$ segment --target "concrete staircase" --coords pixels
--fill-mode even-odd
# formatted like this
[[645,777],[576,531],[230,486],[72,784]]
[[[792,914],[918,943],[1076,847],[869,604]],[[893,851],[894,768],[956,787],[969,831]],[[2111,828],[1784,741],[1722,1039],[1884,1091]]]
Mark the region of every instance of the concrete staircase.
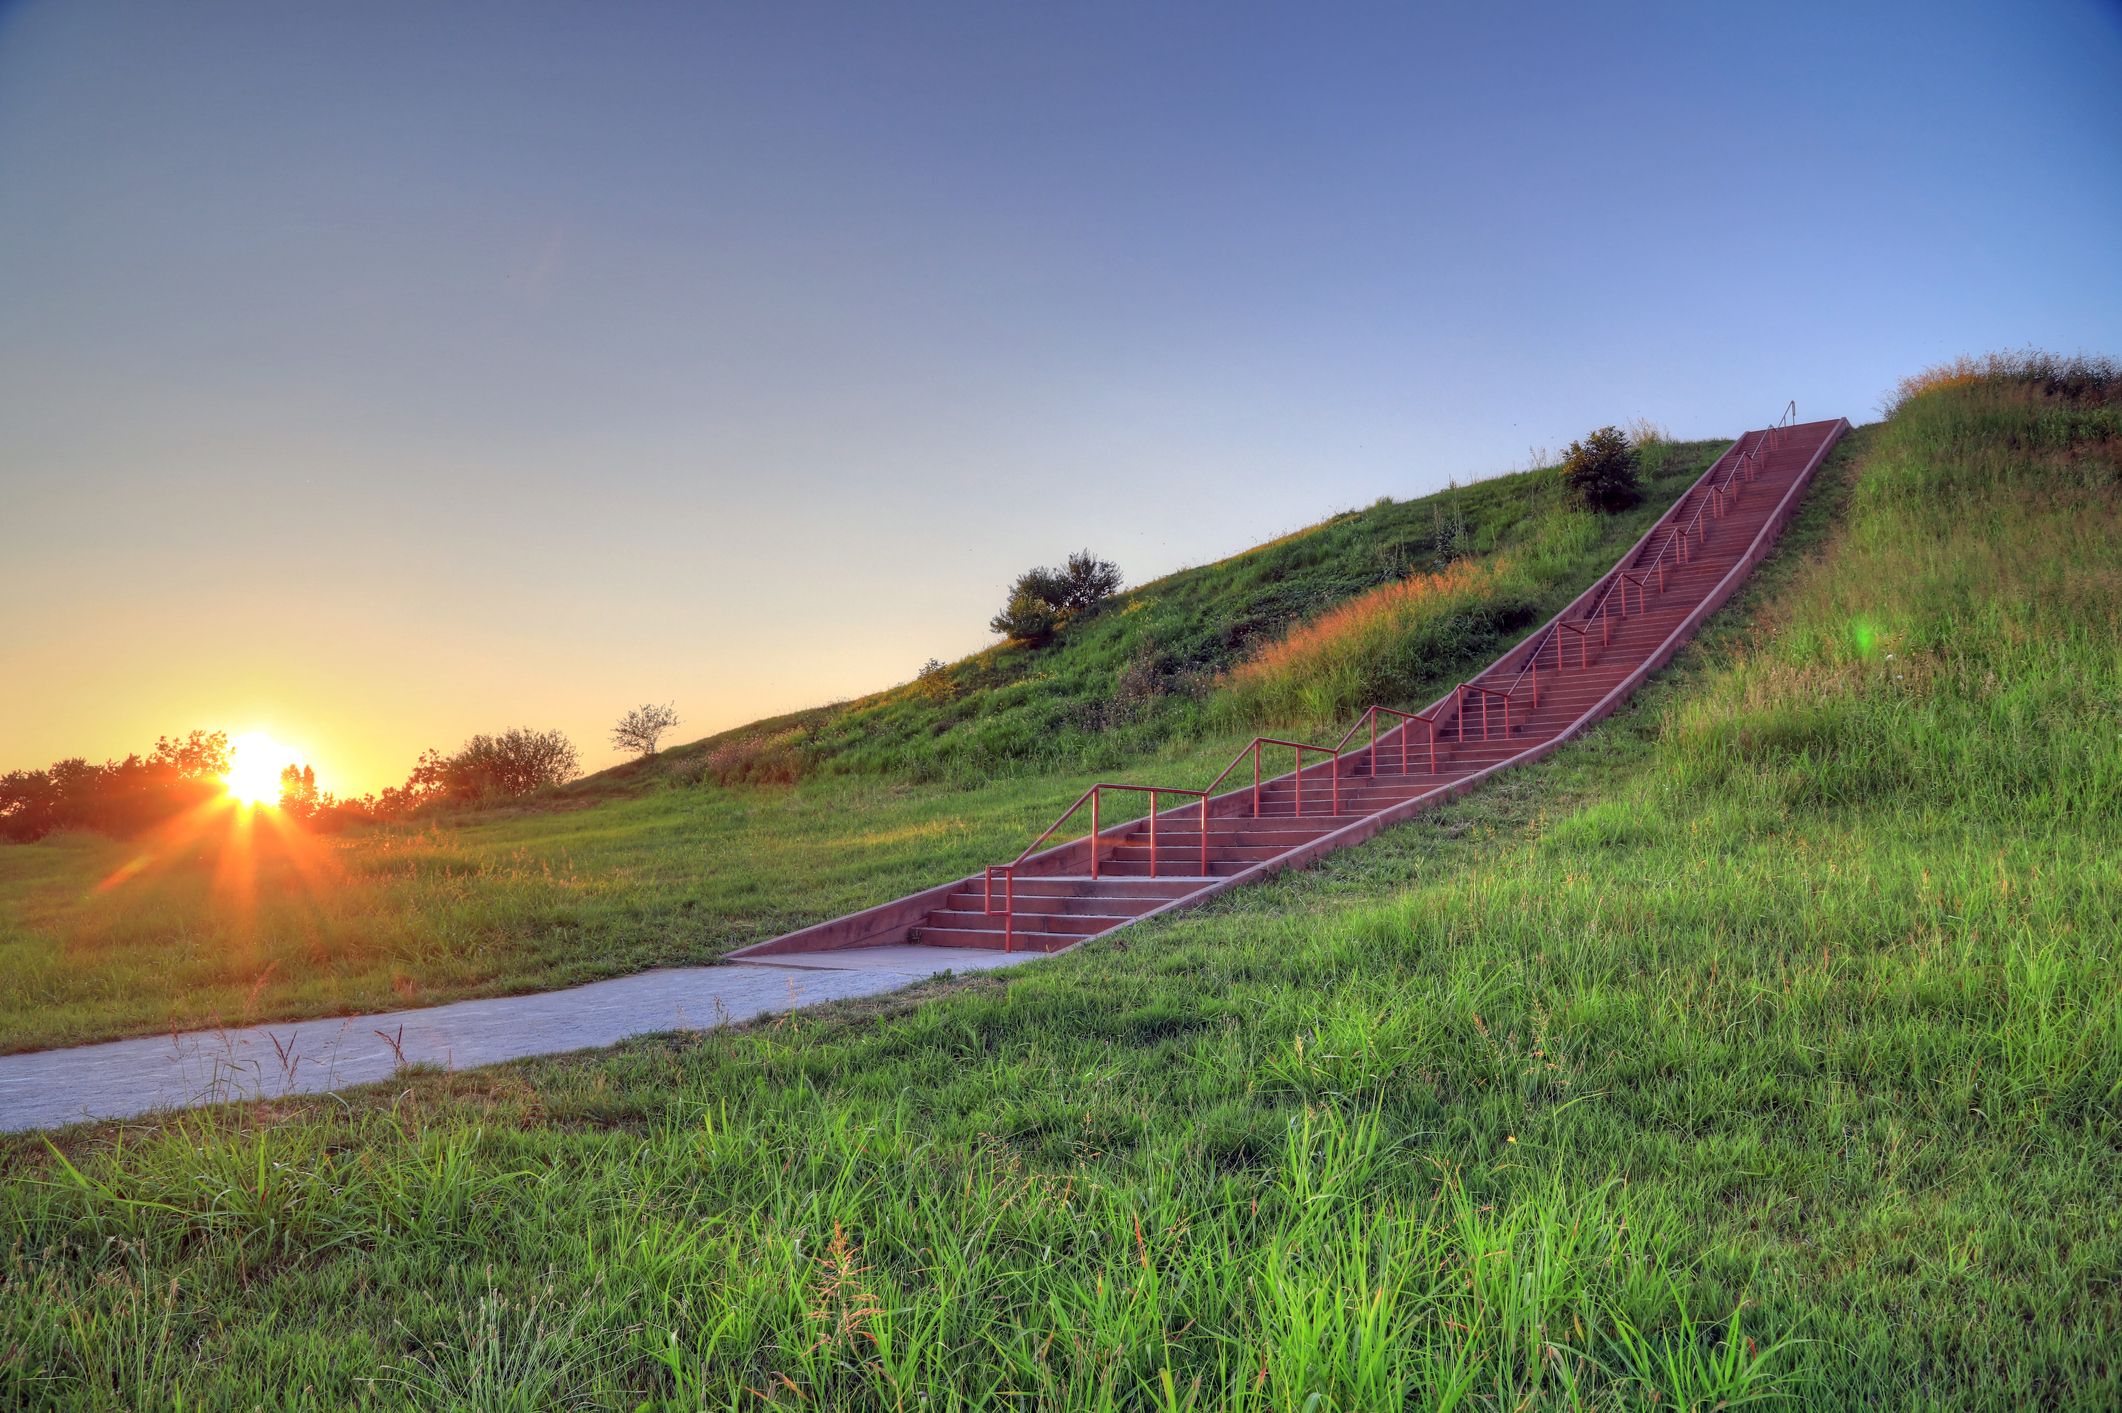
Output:
[[[1305,744],[1302,769],[1260,780],[1257,761],[1296,744],[1262,738],[1243,750],[1224,780],[1253,758],[1239,788],[1219,794],[1159,785],[1148,816],[1103,829],[1096,824],[1102,792],[1150,787],[1112,784],[1093,787],[1040,840],[1007,865],[743,949],[733,957],[756,960],[896,944],[1050,953],[1356,842],[1470,788],[1498,770],[1542,756],[1610,711],[1684,643],[1765,554],[1822,460],[1849,425],[1843,419],[1798,424],[1793,407],[1776,426],[1743,436],[1694,484],[1620,562],[1558,616],[1420,714],[1374,706],[1336,746]],[[1041,848],[1087,802],[1093,823],[1083,837]],[[1186,798],[1177,808],[1162,808],[1165,795]]]

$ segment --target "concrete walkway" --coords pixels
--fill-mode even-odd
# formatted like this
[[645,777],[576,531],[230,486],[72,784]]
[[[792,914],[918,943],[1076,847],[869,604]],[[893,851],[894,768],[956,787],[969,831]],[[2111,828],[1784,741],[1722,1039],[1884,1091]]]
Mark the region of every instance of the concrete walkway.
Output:
[[325,1091],[392,1078],[402,1064],[432,1064],[456,1070],[530,1056],[608,1046],[638,1034],[709,1029],[836,1000],[887,993],[940,974],[1017,965],[1041,954],[909,946],[778,956],[769,964],[749,963],[660,970],[544,993],[467,1001],[419,1009],[134,1039],[0,1057],[0,1132],[48,1128],[91,1119],[116,1119],[219,1102]]

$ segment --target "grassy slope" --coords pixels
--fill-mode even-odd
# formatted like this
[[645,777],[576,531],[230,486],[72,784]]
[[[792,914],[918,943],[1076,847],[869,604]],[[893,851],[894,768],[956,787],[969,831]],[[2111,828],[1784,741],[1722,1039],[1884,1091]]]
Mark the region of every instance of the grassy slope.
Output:
[[[1463,520],[1463,549],[1516,566],[1487,599],[1465,606],[1454,635],[1409,647],[1363,687],[1422,700],[1487,656],[1519,624],[1558,607],[1603,569],[1721,448],[1700,442],[1669,447],[1637,511],[1597,521],[1574,515],[1559,537],[1551,476],[1516,474],[1413,502],[1383,503],[1219,563],[1150,583],[1037,654],[1005,647],[956,664],[957,696],[944,701],[904,688],[842,708],[742,729],[582,783],[551,808],[475,813],[318,839],[208,829],[181,843],[71,837],[0,849],[0,1051],[175,1029],[315,1016],[558,986],[656,965],[711,960],[733,947],[883,900],[1012,855],[1102,771],[1196,785],[1212,777],[1251,729],[1219,719],[1206,674],[1245,644],[1448,552],[1433,536]],[[701,771],[717,759],[768,774],[796,748],[810,777],[793,786],[720,785]],[[1133,697],[1118,685],[1136,662],[1164,663],[1165,677],[1137,672]],[[143,857],[152,865],[109,889],[96,886]],[[1534,557],[1526,547],[1561,539],[1565,548]]]
[[1841,451],[1756,586],[1630,709],[1554,759],[1328,863],[1004,979],[964,983],[924,1005],[814,1014],[748,1033],[685,1037],[471,1075],[415,1077],[388,1092],[70,1136],[59,1160],[19,1141],[0,1200],[13,1239],[0,1309],[13,1393],[83,1402],[440,1402],[480,1408],[569,1397],[600,1406],[1389,1408],[1648,1405],[1708,1408],[1750,1394],[1801,1407],[2112,1407],[2120,1403],[2122,1022],[2112,950],[2122,914],[2122,580],[2122,425],[1972,390],[1926,400]]
[[[1174,744],[1215,735],[1249,715],[1244,705],[1218,701],[1220,676],[1292,628],[1366,591],[1468,557],[1511,560],[1518,569],[1441,650],[1389,663],[1365,687],[1390,696],[1416,696],[1439,687],[1448,671],[1485,661],[1529,625],[1556,611],[1613,561],[1727,445],[1708,441],[1657,445],[1647,460],[1643,503],[1610,518],[1567,514],[1555,468],[1503,476],[1409,501],[1389,501],[1346,513],[1211,565],[1185,570],[1129,590],[1040,650],[1003,644],[950,665],[932,691],[912,683],[839,706],[754,724],[670,751],[646,769],[626,767],[580,783],[586,793],[624,788],[644,773],[689,778],[701,772],[772,779],[821,772],[983,784],[996,773],[1090,772],[1127,764]],[[1319,724],[1283,713],[1279,727]]]

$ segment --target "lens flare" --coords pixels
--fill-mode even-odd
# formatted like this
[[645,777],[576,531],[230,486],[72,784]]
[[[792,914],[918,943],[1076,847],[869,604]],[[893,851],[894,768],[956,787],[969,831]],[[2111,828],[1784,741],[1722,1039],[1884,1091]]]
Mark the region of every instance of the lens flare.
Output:
[[262,732],[250,732],[237,737],[231,744],[231,768],[223,778],[228,795],[240,804],[254,806],[275,804],[280,798],[280,773],[283,767],[297,758],[293,752]]

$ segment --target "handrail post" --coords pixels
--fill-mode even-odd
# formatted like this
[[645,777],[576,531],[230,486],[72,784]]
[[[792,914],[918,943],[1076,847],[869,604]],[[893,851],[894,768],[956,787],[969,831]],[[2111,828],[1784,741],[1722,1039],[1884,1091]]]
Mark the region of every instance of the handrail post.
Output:
[[1005,953],[1010,953],[1013,949],[1014,896],[1014,865],[1005,873]]
[[1292,749],[1296,762],[1294,775],[1295,787],[1295,816],[1301,820],[1303,813],[1303,748],[1299,746]]
[[1254,771],[1253,802],[1253,816],[1257,819],[1260,815],[1261,773],[1260,764],[1260,744],[1257,736],[1252,745],[1252,751]]
[[1370,740],[1369,755],[1371,772],[1374,780],[1378,774],[1377,741],[1377,721],[1378,707],[1374,704],[1367,713]]
[[1095,881],[1099,878],[1098,861],[1099,811],[1101,792],[1100,787],[1094,786],[1091,795],[1092,817],[1091,830],[1088,841],[1090,852],[1090,876]]
[[1149,828],[1151,859],[1150,864],[1150,875],[1154,880],[1158,875],[1159,852],[1158,847],[1158,789],[1152,786],[1149,791],[1150,801],[1150,815]]
[[1200,797],[1201,834],[1200,843],[1200,877],[1208,877],[1209,796],[1205,790]]
[[1332,782],[1332,813],[1338,817],[1341,812],[1339,806],[1339,781],[1340,777],[1339,768],[1340,753],[1337,749],[1330,759],[1330,778]]

